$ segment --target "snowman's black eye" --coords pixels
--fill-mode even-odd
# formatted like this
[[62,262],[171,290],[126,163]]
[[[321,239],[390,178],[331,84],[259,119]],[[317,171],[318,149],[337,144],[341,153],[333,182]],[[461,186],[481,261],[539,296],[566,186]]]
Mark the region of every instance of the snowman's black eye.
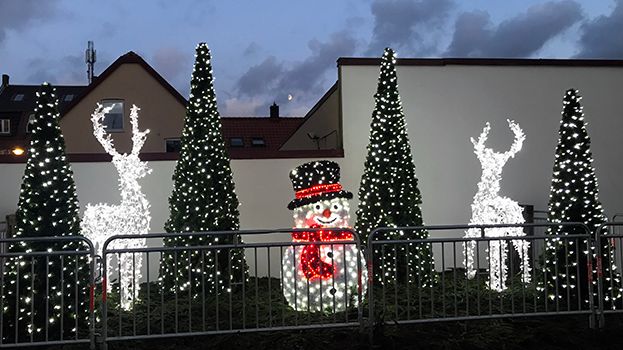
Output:
[[321,207],[318,203],[315,207],[316,210],[320,210],[321,208]]
[[334,204],[333,207],[334,210],[338,210],[339,208],[340,207],[336,204]]

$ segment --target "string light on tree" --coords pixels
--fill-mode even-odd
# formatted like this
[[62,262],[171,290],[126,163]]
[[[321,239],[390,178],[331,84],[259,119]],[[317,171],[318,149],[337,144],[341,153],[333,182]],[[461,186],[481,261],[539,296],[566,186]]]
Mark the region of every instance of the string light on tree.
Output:
[[[580,102],[582,98],[577,90],[571,88],[564,93],[562,119],[560,123],[558,143],[556,149],[548,209],[548,221],[553,222],[583,222],[592,232],[607,220],[598,197],[598,183],[593,164],[593,157],[590,148],[591,141],[586,128],[587,123]],[[579,242],[557,239],[548,239],[546,243],[545,258],[545,270],[547,278],[540,286],[541,291],[547,290],[547,295],[550,300],[556,300],[556,289],[559,300],[569,295],[573,301],[581,298],[588,303],[587,276],[592,275],[592,283],[596,286],[596,265],[591,272],[587,271],[587,261],[589,253],[586,249],[586,242]],[[614,308],[614,302],[621,299],[623,291],[620,286],[620,277],[615,264],[614,251],[605,239],[596,243],[602,245],[602,262],[606,300],[606,307]],[[584,230],[578,227],[563,226],[549,229],[546,234],[555,235],[585,234]],[[591,259],[597,259],[594,245],[590,250]]]
[[[339,229],[349,227],[350,209],[348,200],[352,198],[352,193],[344,190],[339,182],[340,176],[339,164],[331,161],[316,161],[303,164],[290,172],[290,176],[295,192],[295,199],[287,206],[293,213],[295,228],[312,228],[320,230],[292,232],[293,242],[324,242],[328,244],[312,244],[291,246],[286,249],[282,259],[282,279],[284,296],[289,305],[298,311],[320,311],[339,312],[358,305],[358,293],[365,294],[367,283],[367,273],[365,260],[354,244],[350,243],[354,238],[351,233]],[[362,265],[358,266],[358,254]]]
[[[164,239],[165,246],[171,247],[241,243],[240,235],[177,237],[175,233],[184,232],[227,231],[239,229],[239,203],[236,194],[229,159],[222,135],[222,127],[214,89],[210,52],[206,43],[200,43],[196,49],[196,58],[192,75],[190,96],[182,133],[180,155],[173,174],[174,188],[169,200],[170,217],[165,224],[165,230],[172,235]],[[231,283],[239,283],[246,280],[247,270],[242,249],[232,249],[201,251],[192,250],[164,254],[160,273],[164,288],[170,292],[190,292],[195,299],[202,293],[211,293],[229,290]]]
[[[507,120],[508,124],[514,135],[514,141],[509,151],[500,153],[485,147],[491,125],[487,123],[477,141],[471,138],[474,150],[482,166],[482,174],[474,200],[471,206],[472,216],[470,223],[474,225],[481,224],[497,225],[502,224],[524,224],[522,209],[516,201],[499,195],[502,170],[507,161],[515,156],[521,149],[526,136],[515,121]],[[508,247],[508,240],[490,241],[487,247],[489,264],[489,287],[497,291],[506,290]],[[510,242],[519,254],[523,283],[529,283],[531,278],[529,263],[530,259],[529,250],[530,245],[529,241],[517,239]],[[485,230],[485,237],[520,237],[525,235],[522,227],[504,227],[502,228],[489,228]],[[465,243],[465,264],[468,277],[473,278],[477,272],[474,266],[475,252],[478,247],[475,241]],[[481,237],[481,229],[468,229],[465,236],[470,238]]]
[[[374,228],[381,227],[422,226],[423,222],[420,206],[422,202],[409,142],[404,115],[398,90],[396,67],[396,57],[394,51],[387,47],[381,59],[380,75],[375,96],[375,106],[372,116],[370,136],[364,173],[362,177],[359,192],[359,204],[355,229],[361,235],[361,239],[366,242],[370,233]],[[374,253],[385,266],[375,263],[374,279],[380,283],[385,283],[393,280],[395,275],[404,276],[407,268],[409,281],[425,287],[432,281],[433,259],[430,246],[425,244],[408,245],[408,253],[405,245],[398,245],[398,256],[408,256],[398,262],[394,261],[393,245],[386,250],[384,261],[380,256],[380,249]],[[427,230],[407,231],[398,231],[386,232],[384,239],[423,239],[428,237]]]
[[[89,305],[88,283],[89,279],[88,258],[83,255],[62,255],[46,257],[23,256],[5,259],[2,310],[3,343],[31,341],[40,341],[46,338],[54,340],[74,338],[78,329],[86,329]],[[15,238],[58,236],[79,236],[80,232],[79,208],[72,171],[65,155],[65,144],[59,125],[58,100],[54,88],[45,82],[37,93],[30,142],[16,216],[16,227]],[[87,250],[78,242],[50,243],[21,241],[8,247],[10,253]]]
[[[132,129],[132,149],[130,153],[120,154],[115,148],[110,134],[106,133],[105,127],[102,123],[106,115],[112,107],[105,108],[99,104],[92,115],[93,133],[106,152],[112,156],[112,162],[118,174],[121,203],[117,205],[100,204],[94,205],[88,204],[83,219],[83,234],[92,241],[99,255],[101,256],[104,243],[108,238],[114,235],[143,235],[148,233],[150,221],[149,204],[139,185],[138,180],[151,172],[146,163],[140,160],[139,153],[146,140],[149,130],[140,131],[138,127],[138,107],[133,105],[131,109],[130,118]],[[120,268],[119,279],[121,307],[127,310],[138,300],[142,270],[143,254],[130,254],[126,253],[117,255],[118,262],[116,267]],[[117,239],[107,249],[124,248],[140,248],[145,247],[145,238],[141,239]],[[113,276],[113,262],[110,254],[107,263],[107,276]],[[112,283],[107,283],[107,291],[112,291]]]

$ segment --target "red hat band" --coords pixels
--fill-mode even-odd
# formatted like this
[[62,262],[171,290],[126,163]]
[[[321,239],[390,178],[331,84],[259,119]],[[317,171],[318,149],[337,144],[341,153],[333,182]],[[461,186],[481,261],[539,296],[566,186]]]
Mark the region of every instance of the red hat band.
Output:
[[320,195],[325,193],[338,192],[342,190],[342,186],[339,184],[318,184],[320,185],[315,185],[311,187],[300,190],[295,192],[295,196],[297,199],[313,197],[314,196]]

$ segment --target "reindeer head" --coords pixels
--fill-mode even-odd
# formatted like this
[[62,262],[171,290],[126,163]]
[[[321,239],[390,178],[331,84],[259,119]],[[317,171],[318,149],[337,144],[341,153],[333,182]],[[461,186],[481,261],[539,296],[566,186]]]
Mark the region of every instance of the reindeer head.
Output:
[[477,141],[472,138],[470,139],[474,146],[474,151],[481,163],[483,170],[483,175],[491,173],[500,175],[503,167],[509,158],[513,158],[517,152],[521,150],[525,136],[522,130],[517,123],[507,118],[507,121],[511,130],[514,134],[514,141],[510,148],[510,150],[502,153],[496,152],[490,148],[486,148],[485,145],[490,129],[490,124],[487,122]]
[[132,127],[132,140],[133,144],[131,152],[120,154],[114,147],[113,141],[110,134],[106,133],[105,126],[102,124],[105,114],[109,112],[112,107],[108,107],[104,108],[101,104],[98,104],[95,111],[92,115],[93,131],[94,135],[103,147],[105,151],[113,157],[112,161],[120,177],[120,181],[123,185],[124,181],[134,182],[138,179],[143,177],[152,171],[147,167],[147,163],[140,160],[139,155],[140,150],[144,144],[149,130],[140,131],[138,127],[138,111],[141,109],[134,105],[131,108],[130,118]]

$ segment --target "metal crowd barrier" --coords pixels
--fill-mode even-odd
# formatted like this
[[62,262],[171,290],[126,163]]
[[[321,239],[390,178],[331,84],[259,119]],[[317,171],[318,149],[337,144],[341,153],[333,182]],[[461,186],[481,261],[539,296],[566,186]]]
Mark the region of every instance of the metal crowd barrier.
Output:
[[[315,292],[308,279],[302,290],[307,296],[300,305],[287,305],[284,296],[284,279],[299,285],[301,281],[297,273],[291,274],[292,268],[286,266],[291,256],[293,265],[298,266],[301,252],[306,247],[317,246],[338,264],[344,264],[348,251],[354,248],[361,252],[361,245],[358,235],[350,229],[339,229],[351,234],[353,239],[335,242],[319,241],[305,241],[292,242],[290,234],[298,232],[320,232],[322,229],[279,229],[275,230],[252,230],[190,233],[113,236],[104,243],[102,258],[104,278],[101,304],[103,349],[109,341],[251,332],[359,326],[363,324],[362,303],[362,270],[361,259],[356,259],[357,281],[345,281],[351,278],[348,273],[318,285],[320,300],[309,297]],[[267,235],[276,233],[285,234],[284,242],[267,242],[208,245],[195,245],[125,248],[114,248],[114,242],[121,240],[146,239],[174,237],[180,238],[219,237],[241,234],[250,240],[260,240]],[[236,268],[230,257],[240,250],[244,250],[249,268],[248,278],[243,282],[230,284],[222,291],[206,289],[205,279],[218,281],[218,264],[224,261],[227,266],[219,271],[231,271]],[[179,276],[179,271],[195,259],[194,271],[188,271],[188,278],[177,280],[172,292],[158,276],[152,266],[168,256],[173,263],[174,275]],[[131,276],[131,285],[141,285],[140,291],[130,310],[124,310],[118,298],[123,289],[114,280],[121,281],[124,276]],[[142,281],[136,280],[136,267],[128,274],[123,264],[113,262],[124,260],[124,255],[142,259],[144,267],[140,274],[144,276]],[[331,288],[344,278],[344,285],[357,286],[355,290],[348,288],[342,293],[331,290],[334,296],[323,299],[323,288]],[[192,287],[182,290],[179,286],[192,286],[196,273],[203,278],[200,291],[191,291]],[[337,310],[342,297],[347,306],[344,311]],[[210,257],[215,261],[214,269],[206,267]],[[313,312],[319,306],[325,312]],[[225,254],[228,259],[218,259]],[[137,310],[142,312],[139,320]],[[306,313],[296,312],[294,308]]]
[[[585,298],[594,293],[591,279],[581,275],[580,263],[587,264],[588,271],[592,270],[591,259],[583,258],[584,254],[578,254],[572,259],[555,265],[557,276],[559,265],[567,279],[567,284],[576,281],[578,293],[573,296],[568,288],[563,289],[557,284],[548,288],[547,273],[540,258],[547,241],[560,240],[559,247],[567,250],[572,245],[579,251],[588,250],[592,241],[590,229],[581,223],[536,223],[516,225],[455,225],[385,228],[375,229],[369,236],[367,248],[368,269],[371,283],[368,289],[369,324],[406,324],[517,317],[583,314],[589,316],[590,324],[594,324],[595,310],[592,298]],[[496,267],[507,269],[506,289],[496,290],[486,283],[492,276],[489,252],[494,244],[508,246],[508,265]],[[580,233],[576,234],[549,236],[489,237],[485,234],[492,229],[524,228],[538,228],[575,227]],[[534,248],[537,241],[542,242],[539,249],[529,249],[530,270],[525,275],[510,256],[513,243],[530,242]],[[449,231],[455,231],[451,238],[404,239],[395,240],[382,238],[383,232],[401,232],[405,238],[409,233],[425,230],[438,234]],[[474,275],[470,276],[465,268],[464,259],[471,242],[474,246]],[[422,267],[417,254],[425,254],[434,252],[436,264]],[[481,234],[479,238],[455,238],[457,230],[462,232],[469,229],[479,230]],[[499,265],[506,264],[499,248]],[[403,266],[417,265],[414,269],[399,269]],[[520,254],[520,261],[524,257],[523,250]]]
[[[6,244],[1,241],[7,238],[8,225],[6,221],[0,221],[0,255],[5,253],[6,251]],[[0,274],[4,274],[4,258],[0,258]]]
[[[93,244],[87,239],[79,236],[64,236],[60,237],[38,237],[8,238],[0,239],[0,244],[6,245],[6,250],[0,254],[0,261],[7,272],[0,275],[0,310],[11,309],[15,315],[10,321],[5,319],[5,312],[0,312],[0,348],[82,344],[89,344],[91,349],[95,349],[94,283],[95,259]],[[33,249],[27,252],[12,252],[10,247],[28,241]],[[19,285],[25,274],[20,277],[20,273],[30,273],[28,285]],[[45,265],[45,275],[36,275],[40,269],[37,265]],[[70,276],[72,272],[82,283],[72,283]],[[50,305],[55,301],[59,301],[61,305]],[[14,271],[14,279],[10,276],[9,271]],[[21,301],[17,294],[25,297]],[[65,300],[73,294],[73,299]],[[60,249],[54,248],[63,245]]]
[[[601,224],[595,232],[596,263],[596,267],[598,286],[599,304],[598,308],[599,316],[599,324],[602,328],[605,322],[604,317],[608,314],[623,313],[623,285],[622,272],[623,252],[622,248],[623,238],[623,232],[620,231],[623,226],[623,221],[617,222],[616,221]],[[610,263],[610,268],[608,273],[604,274],[603,269],[605,263]],[[617,214],[612,218],[622,217],[623,215]]]
[[[372,231],[364,247],[355,231],[344,229],[353,239],[328,242],[315,234],[315,241],[291,240],[292,233],[321,233],[322,229],[283,229],[113,236],[104,244],[101,262],[102,289],[94,292],[96,257],[92,243],[83,237],[61,237],[0,239],[7,247],[22,242],[34,242],[37,249],[27,253],[1,253],[0,259],[6,270],[25,263],[33,272],[37,264],[46,264],[46,274],[60,277],[60,307],[78,309],[79,298],[89,299],[88,322],[76,322],[71,337],[67,337],[67,320],[59,319],[61,325],[36,324],[36,318],[6,322],[4,312],[0,312],[0,348],[42,345],[89,344],[93,350],[97,341],[104,350],[109,342],[157,338],[319,328],[358,327],[362,331],[367,328],[371,340],[376,326],[386,324],[408,324],[485,319],[559,315],[587,315],[592,328],[598,315],[601,326],[604,322],[604,315],[623,312],[621,269],[623,232],[615,231],[623,222],[610,222],[601,226],[593,233],[583,223],[541,223],[514,225],[456,225],[379,228]],[[316,288],[298,273],[303,253],[308,247],[318,247],[317,253],[345,266],[348,252],[355,257],[349,269],[356,269],[355,278],[344,272]],[[63,299],[63,278],[68,271],[89,270],[87,296],[75,292],[72,300]],[[556,242],[558,250],[564,253],[555,256],[554,270],[544,268],[543,254],[548,242]],[[533,236],[491,237],[491,231],[515,228],[535,232]],[[249,243],[211,244],[208,239],[242,234]],[[174,272],[174,287],[170,286],[160,277],[163,258]],[[28,306],[51,312],[48,298],[37,298],[31,293]],[[45,247],[76,241],[85,249],[50,250]],[[609,276],[603,276],[601,263],[605,253],[616,266]],[[159,240],[177,238],[180,244],[170,246],[145,244],[145,240]],[[7,306],[5,274],[1,274],[0,310]],[[30,323],[34,331],[24,335],[13,329],[7,334],[8,323],[22,327]],[[473,275],[464,267],[467,249],[473,247]],[[572,234],[546,235],[546,229],[573,228]],[[412,234],[423,229],[433,234],[428,239],[415,239]],[[404,234],[401,239],[386,239],[383,234],[398,230]],[[548,273],[563,276],[564,280],[548,285]],[[471,229],[480,232],[480,237],[456,238]],[[567,255],[571,246],[575,251],[594,252],[596,259],[586,254]],[[512,257],[512,245],[531,244]],[[432,254],[435,263],[428,264],[417,254]],[[183,239],[200,238],[207,243],[185,244]],[[237,272],[246,271],[246,277],[237,281],[230,278]],[[298,286],[288,299],[285,286]],[[46,292],[51,293],[52,280],[46,276]],[[244,254],[243,262],[236,266],[235,254]],[[340,295],[334,287],[340,283],[347,287]],[[283,242],[277,240],[268,234],[283,234]],[[78,265],[78,257],[87,257],[85,266]],[[529,270],[521,270],[524,259],[529,263]],[[491,267],[507,273],[491,274]],[[331,290],[331,296],[323,298],[325,290]],[[141,260],[144,266],[138,270],[136,262]],[[503,249],[508,249],[508,258],[504,260]],[[188,271],[188,277],[179,274],[179,270]],[[592,273],[583,274],[581,266]],[[17,284],[12,292],[21,291]],[[78,284],[68,287],[80,290]],[[563,288],[571,283],[574,289]]]

